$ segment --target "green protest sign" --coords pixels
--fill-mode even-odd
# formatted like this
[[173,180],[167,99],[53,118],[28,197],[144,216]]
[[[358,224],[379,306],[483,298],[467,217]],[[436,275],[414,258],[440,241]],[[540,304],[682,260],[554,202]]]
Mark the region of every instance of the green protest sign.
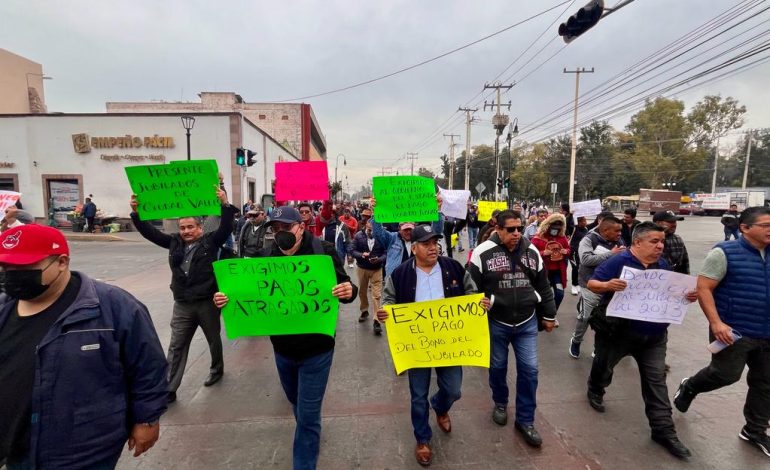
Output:
[[385,176],[373,178],[373,194],[376,200],[374,211],[375,220],[380,223],[403,222],[426,222],[438,220],[438,206],[436,196],[434,180],[430,178],[419,176]]
[[331,257],[324,255],[308,255],[304,256],[290,256],[232,259],[217,261],[213,265],[219,289],[228,296],[230,302],[221,310],[228,339],[242,337],[311,333],[318,333],[334,336],[339,307],[338,299],[331,294],[336,282],[336,275]]
[[139,203],[137,211],[142,220],[153,220],[191,216],[214,215],[221,215],[221,204],[216,195],[216,189],[219,185],[218,170],[216,160],[193,160],[191,161],[177,161],[167,164],[134,166],[124,167],[130,186]]

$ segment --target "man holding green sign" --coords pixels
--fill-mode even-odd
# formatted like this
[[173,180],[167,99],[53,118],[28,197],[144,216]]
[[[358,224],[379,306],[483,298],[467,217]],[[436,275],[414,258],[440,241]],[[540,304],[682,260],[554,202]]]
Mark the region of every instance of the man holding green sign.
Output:
[[[275,243],[271,248],[262,252],[263,257],[252,260],[229,260],[217,263],[217,277],[224,292],[214,294],[214,305],[224,309],[228,337],[269,334],[273,345],[276,364],[282,387],[293,407],[296,423],[293,448],[294,469],[315,469],[319,453],[321,425],[321,408],[331,366],[335,343],[334,330],[338,305],[336,301],[349,304],[355,300],[358,289],[350,281],[334,245],[316,238],[306,227],[297,210],[287,205],[273,210],[269,222],[275,236]],[[252,292],[243,296],[243,288],[237,288],[229,277],[237,274],[240,267],[242,272],[254,269]]]

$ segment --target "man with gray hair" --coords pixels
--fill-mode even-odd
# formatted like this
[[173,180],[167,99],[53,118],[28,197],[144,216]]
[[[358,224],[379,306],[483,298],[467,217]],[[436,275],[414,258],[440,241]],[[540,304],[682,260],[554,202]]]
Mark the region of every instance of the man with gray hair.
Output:
[[137,210],[139,202],[134,194],[130,200],[132,222],[141,235],[150,242],[169,250],[169,262],[172,273],[171,286],[174,302],[171,324],[171,337],[167,357],[169,368],[168,376],[169,386],[168,403],[176,401],[176,392],[181,383],[191,341],[199,325],[203,331],[211,352],[211,369],[203,386],[210,386],[221,380],[223,373],[223,353],[222,349],[220,313],[211,300],[217,289],[212,263],[217,260],[219,249],[231,234],[237,208],[228,203],[226,191],[216,188],[216,194],[221,203],[220,225],[214,232],[204,233],[203,222],[200,217],[183,217],[178,220],[179,234],[165,234],[146,221],[141,220]]

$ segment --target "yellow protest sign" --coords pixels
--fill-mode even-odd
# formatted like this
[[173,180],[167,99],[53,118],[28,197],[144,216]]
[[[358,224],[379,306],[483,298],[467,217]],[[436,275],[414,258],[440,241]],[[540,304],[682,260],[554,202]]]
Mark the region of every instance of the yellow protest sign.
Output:
[[388,344],[397,373],[412,368],[454,366],[463,365],[484,367],[488,368],[490,364],[490,346],[489,329],[487,313],[480,304],[483,294],[475,294],[438,300],[382,306],[390,314],[386,324]]
[[497,201],[478,201],[478,220],[486,222],[491,218],[494,210],[506,210],[508,207],[507,202],[503,201],[495,202]]

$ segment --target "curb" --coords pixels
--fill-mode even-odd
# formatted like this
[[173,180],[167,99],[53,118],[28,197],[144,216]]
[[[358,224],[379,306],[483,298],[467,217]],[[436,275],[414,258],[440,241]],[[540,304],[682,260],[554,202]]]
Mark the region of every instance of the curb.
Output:
[[91,234],[73,233],[69,233],[63,232],[67,240],[80,241],[99,241],[122,242],[135,242],[139,240],[133,240],[110,234]]

